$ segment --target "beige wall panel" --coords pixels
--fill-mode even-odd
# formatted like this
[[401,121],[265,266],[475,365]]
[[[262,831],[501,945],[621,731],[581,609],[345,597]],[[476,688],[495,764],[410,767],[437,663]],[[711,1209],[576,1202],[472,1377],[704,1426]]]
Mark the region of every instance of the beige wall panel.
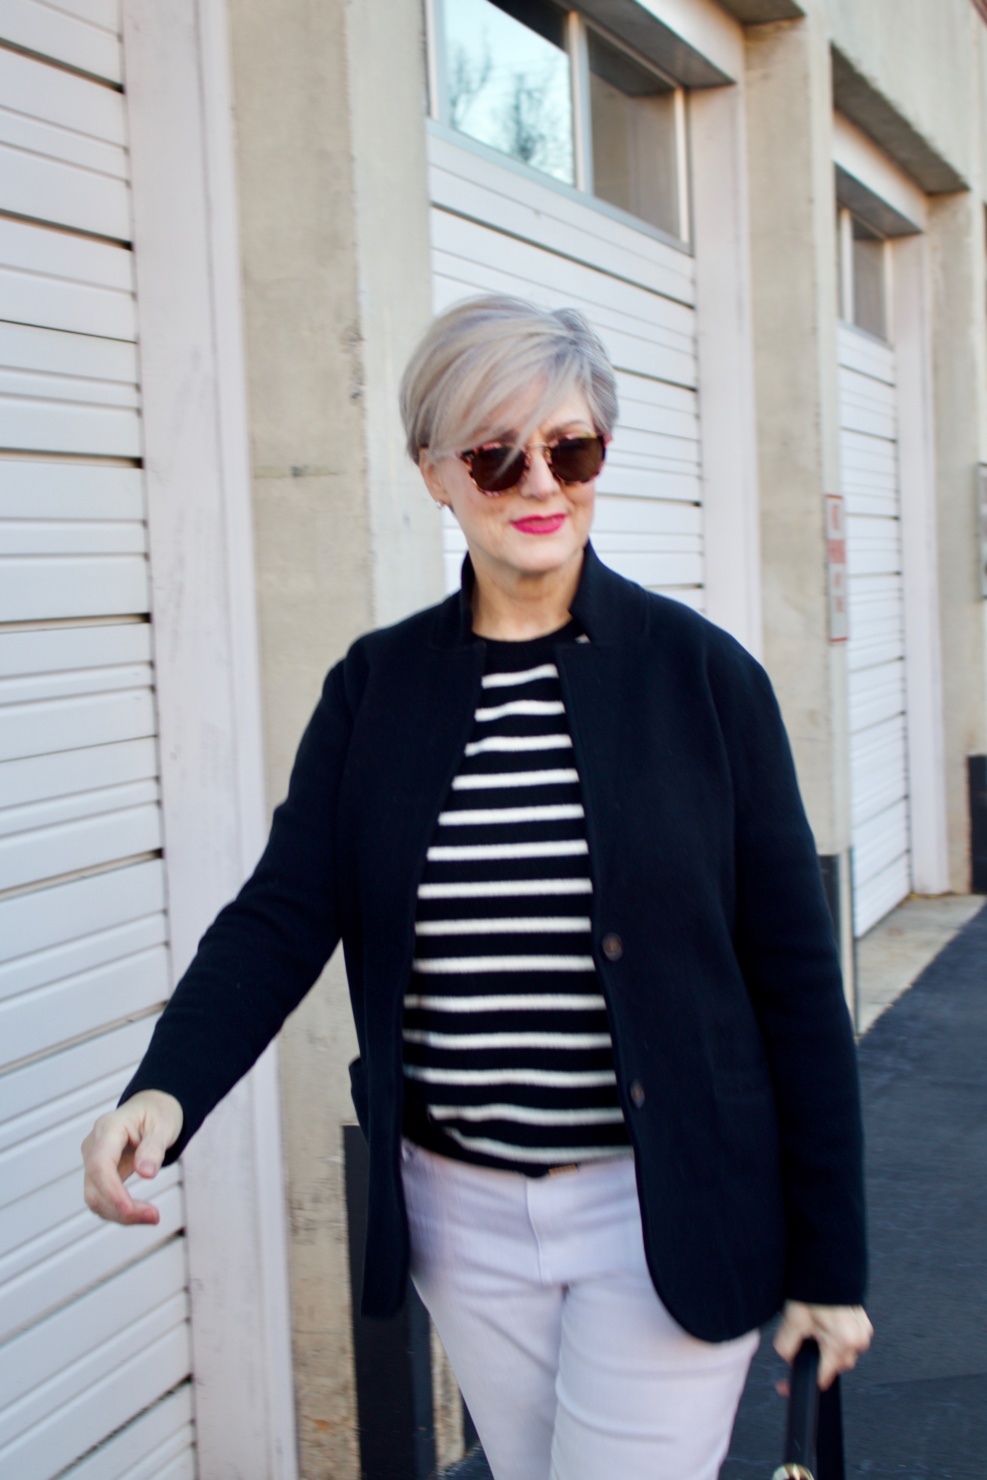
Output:
[[[91,692],[97,692],[133,686],[134,682],[152,682],[150,623],[126,619],[119,622],[71,628],[8,631],[0,634],[0,702]],[[88,534],[89,522],[80,522],[81,529]],[[121,528],[129,533],[131,524],[124,524]],[[0,521],[0,538],[4,531]]]
[[[424,136],[425,89],[421,7],[416,0],[345,4],[340,0],[232,0],[229,15],[235,105],[268,799],[282,797],[297,744],[328,668],[359,633],[436,598],[441,592],[440,528],[414,471],[404,458],[396,409],[396,381],[430,310]],[[354,1118],[345,1066],[356,1050],[341,962],[336,961],[287,1026],[281,1044],[291,1250],[295,1387],[302,1473],[349,1480],[358,1470],[340,1126]]]
[[979,195],[982,200],[987,200],[987,24],[978,29],[976,40],[976,51],[981,105],[979,111]]
[[977,34],[984,26],[969,0],[825,0],[834,44],[847,56],[854,66],[962,177],[972,181],[979,173],[976,129],[981,107],[977,74]]
[[360,366],[347,83],[342,0],[232,0],[230,26],[238,147],[238,173],[262,655],[268,792],[272,801],[282,796],[297,742],[316,699],[326,668],[371,621],[367,513],[364,505]]
[[[7,130],[32,127],[48,130],[36,136],[36,151],[57,158],[89,163],[89,158],[79,152],[92,148],[94,140],[119,147],[119,154],[96,155],[96,159],[108,161],[102,167],[123,179],[127,178],[125,109],[122,92],[94,84],[87,78],[79,77],[36,58],[5,51],[0,57],[0,90],[4,99],[4,116],[0,126],[0,137],[8,137]],[[43,39],[55,41],[62,21],[51,15]],[[0,23],[0,36],[5,32],[7,18],[13,8],[8,1]],[[46,6],[35,6],[38,18],[44,22]],[[113,51],[118,58],[119,48],[114,34]]]
[[[0,1296],[0,1338],[7,1340],[16,1331],[45,1316],[119,1270],[164,1245],[182,1230],[184,1218],[181,1189],[170,1177],[148,1191],[148,1200],[155,1204],[162,1215],[158,1224],[127,1228],[120,1225],[96,1224],[88,1209],[79,1215],[74,1239],[54,1253],[31,1264],[19,1279],[9,1281]],[[127,1383],[118,1383],[123,1418],[134,1412],[126,1406],[134,1396]],[[25,1473],[14,1468],[0,1472],[21,1477]],[[94,1414],[97,1424],[104,1415],[94,1402]]]
[[139,689],[129,692],[87,695],[69,699],[60,704],[11,706],[3,713],[3,737],[0,746],[0,761],[13,760],[66,751],[78,747],[103,745],[154,735],[153,698],[149,689]]
[[[164,948],[159,946],[70,977],[0,1003],[0,1039],[4,1044],[3,1064],[57,1049],[65,1040],[96,1032],[133,1014],[145,1014],[166,998],[168,990],[168,964]],[[86,852],[99,863],[104,861],[92,846]],[[117,836],[106,851],[112,855]],[[146,829],[153,847],[154,833]]]
[[492,195],[498,195],[496,221],[503,232],[605,271],[669,299],[694,306],[696,297],[694,258],[677,247],[662,244],[581,200],[558,191],[546,192],[541,183],[470,150],[434,129],[429,137],[430,189],[433,204],[475,221],[490,222]]
[[802,792],[819,853],[839,857],[840,943],[848,1001],[853,1002],[852,904],[850,890],[850,787],[845,646],[829,643],[824,496],[840,487],[836,338],[836,248],[833,192],[831,55],[826,17],[815,4],[805,20],[749,27],[746,33],[746,72],[752,310],[764,640],[762,657],[775,685],[791,739]]
[[[72,1469],[66,1472],[65,1480],[117,1480],[132,1472],[140,1475],[142,1463],[145,1473],[172,1480],[191,1480],[195,1473],[195,1462],[191,1447],[193,1442],[191,1394],[186,1386],[158,1404]],[[188,1468],[164,1469],[171,1460],[180,1465],[183,1452],[188,1456]]]
[[950,886],[960,893],[970,888],[969,827],[966,756],[987,750],[987,706],[985,702],[985,634],[977,555],[975,468],[984,455],[985,402],[987,346],[984,330],[984,208],[973,192],[931,198],[930,209],[933,291],[933,386],[935,419],[942,659]]
[[[746,33],[754,343],[760,489],[765,663],[777,688],[793,744],[801,785],[820,852],[837,853],[847,846],[849,810],[841,654],[829,645],[823,495],[838,488],[838,433],[835,326],[836,297],[829,55],[823,28],[810,20],[753,27]],[[784,168],[779,168],[778,139],[785,138]]]
[[126,1381],[121,1381],[121,1369],[112,1370],[66,1406],[55,1410],[44,1425],[34,1428],[0,1452],[0,1462],[7,1466],[6,1473],[18,1476],[18,1480],[44,1480],[61,1473],[80,1451],[93,1448],[103,1436],[103,1422],[120,1429],[134,1409],[147,1408],[172,1390],[188,1369],[189,1338],[187,1324],[178,1323],[132,1355],[126,1368]]
[[17,808],[35,802],[66,797],[70,802],[83,792],[157,776],[157,759],[153,740],[147,739],[88,747],[83,751],[26,757],[20,761],[7,761],[0,765],[0,807]]
[[85,7],[86,14],[66,14],[71,7],[65,6],[57,9],[38,0],[5,0],[0,21],[0,37],[28,50],[55,58],[68,66],[115,83],[122,82],[120,50],[118,39],[119,23],[118,7],[114,0],[107,0]]
[[20,215],[122,241],[129,238],[130,216],[128,191],[124,181],[97,175],[89,168],[26,155],[17,148],[0,143],[0,168],[5,178],[5,196],[9,209]]
[[[5,1074],[0,1089],[0,1100],[5,1122],[0,1134],[0,1149],[5,1149],[28,1134],[35,1134],[53,1125],[81,1104],[94,1103],[101,1093],[99,1085],[119,1082],[119,1072],[139,1059],[145,1040],[145,1029],[137,1022],[130,1022],[97,1037],[88,1039],[62,1051],[57,1058],[60,1094],[52,1097],[49,1079],[40,1063],[26,1064]],[[63,896],[74,887],[68,885],[58,889]],[[77,1194],[71,1212],[79,1212]],[[32,896],[16,896],[23,900]]]
[[[78,1155],[67,1174],[7,1208],[0,1208],[0,1265],[5,1279],[13,1279],[74,1245],[92,1231],[92,1217],[84,1207],[80,1212]],[[154,1199],[160,1199],[168,1189],[179,1189],[180,1168],[175,1166],[160,1174],[155,1183]],[[107,1093],[99,1113],[115,1104],[117,1093]],[[128,1262],[124,1245],[120,1255],[120,1267]],[[121,1079],[117,1076],[114,1088],[118,1094]],[[32,1240],[30,1244],[23,1243],[24,1236]],[[136,1058],[130,1063],[136,1068]],[[86,1288],[84,1280],[79,1289]]]
[[[128,1267],[98,1291],[89,1291],[75,1306],[58,1312],[42,1325],[19,1333],[0,1351],[0,1385],[11,1404],[21,1399],[24,1405],[13,1420],[8,1416],[6,1431],[0,1419],[0,1443],[6,1432],[17,1431],[42,1417],[52,1403],[36,1390],[44,1383],[56,1381],[59,1401],[67,1401],[97,1377],[107,1358],[92,1349],[116,1337],[131,1341],[130,1316],[149,1317],[158,1302],[165,1300],[186,1319],[184,1251],[180,1240],[161,1248],[142,1264]],[[110,1365],[120,1365],[115,1352]],[[132,1333],[139,1340],[140,1327]]]
[[419,0],[360,0],[345,7],[359,305],[365,487],[373,555],[373,623],[386,624],[438,600],[443,593],[440,525],[416,468],[407,456],[397,408],[399,383],[407,358],[432,315],[425,127],[426,106],[424,7]]

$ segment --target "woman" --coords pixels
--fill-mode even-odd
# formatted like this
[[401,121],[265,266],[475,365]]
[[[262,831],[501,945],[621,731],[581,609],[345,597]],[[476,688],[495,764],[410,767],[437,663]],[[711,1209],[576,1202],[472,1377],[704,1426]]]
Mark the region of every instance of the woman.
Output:
[[354,1103],[369,1144],[371,1174],[363,1310],[386,1317],[400,1305],[409,1268],[451,1357],[497,1480],[599,1480],[599,1476],[713,1480],[724,1455],[759,1324],[784,1308],[776,1346],[789,1359],[805,1334],[820,1339],[823,1386],[867,1347],[861,1146],[853,1041],[814,850],[777,705],[764,672],[731,638],[684,607],[648,593],[603,567],[588,544],[596,482],[616,418],[615,378],[600,342],[578,315],[493,296],[460,304],[433,322],[404,376],[401,401],[409,448],[437,505],[452,509],[470,548],[459,596],[359,641],[328,676],[258,870],[205,936],[117,1110],[99,1121],[84,1146],[89,1206],[121,1222],[155,1222],[156,1212],[121,1185],[131,1170],[153,1177],[262,1051],[342,939],[361,1053],[351,1070]]

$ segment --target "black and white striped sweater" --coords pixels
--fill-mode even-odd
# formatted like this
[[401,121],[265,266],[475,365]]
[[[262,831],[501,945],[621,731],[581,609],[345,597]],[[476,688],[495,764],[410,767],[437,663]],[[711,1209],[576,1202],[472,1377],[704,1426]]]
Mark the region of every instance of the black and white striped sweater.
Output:
[[411,1139],[440,1153],[475,1163],[537,1175],[557,1166],[621,1154],[629,1144],[617,1093],[609,1023],[591,955],[589,858],[580,788],[553,649],[559,642],[579,640],[573,622],[564,631],[526,642],[488,642],[482,692],[469,741],[437,824],[418,892],[415,959],[404,1010],[405,1129]]

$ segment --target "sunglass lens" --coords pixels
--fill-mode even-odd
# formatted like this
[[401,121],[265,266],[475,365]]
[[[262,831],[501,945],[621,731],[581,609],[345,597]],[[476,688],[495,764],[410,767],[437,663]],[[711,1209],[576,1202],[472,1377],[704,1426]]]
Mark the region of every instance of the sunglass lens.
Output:
[[551,450],[551,466],[554,474],[562,483],[581,483],[589,481],[598,474],[604,460],[605,444],[601,436],[594,437],[566,438],[556,443]]
[[506,491],[516,486],[523,478],[528,458],[523,450],[512,452],[509,447],[498,445],[475,450],[470,454],[469,465],[470,473],[478,488],[486,492],[497,493]]

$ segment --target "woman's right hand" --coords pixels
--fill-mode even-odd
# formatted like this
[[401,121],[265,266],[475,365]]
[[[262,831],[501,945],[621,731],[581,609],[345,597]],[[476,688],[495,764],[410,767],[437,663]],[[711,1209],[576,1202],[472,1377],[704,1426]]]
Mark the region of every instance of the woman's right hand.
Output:
[[156,1224],[160,1218],[159,1210],[151,1203],[136,1201],[123,1183],[135,1171],[143,1178],[153,1178],[160,1170],[166,1151],[175,1143],[182,1129],[183,1111],[180,1102],[167,1092],[144,1089],[116,1109],[100,1117],[82,1144],[85,1173],[85,1200],[90,1209],[104,1219],[124,1224]]

